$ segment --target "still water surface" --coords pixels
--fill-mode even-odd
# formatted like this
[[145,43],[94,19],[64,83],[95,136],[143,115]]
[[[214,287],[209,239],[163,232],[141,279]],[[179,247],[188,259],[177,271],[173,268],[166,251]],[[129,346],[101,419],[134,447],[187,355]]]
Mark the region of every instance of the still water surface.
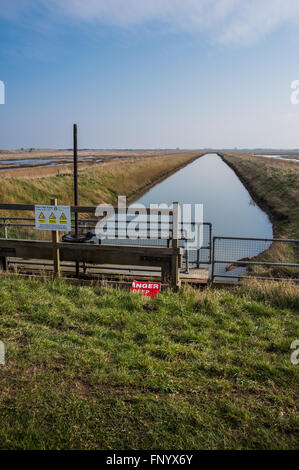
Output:
[[[170,204],[175,201],[181,203],[203,203],[203,216],[204,222],[212,222],[213,236],[221,236],[263,238],[273,238],[272,225],[267,214],[257,206],[244,186],[231,168],[216,154],[207,154],[193,162],[151,189],[137,201],[148,207],[153,203],[157,204],[164,203]],[[235,261],[248,257],[255,256],[270,246],[270,242],[266,244],[260,242],[228,241],[224,242],[220,241],[216,246],[215,253],[216,259]],[[227,264],[216,263],[214,272],[218,275],[218,279],[227,274],[235,276],[246,274],[246,268],[242,267],[226,271]],[[189,251],[189,261],[196,261],[198,254],[194,251]],[[208,243],[208,239],[204,239],[204,246]]]
[[288,156],[281,155],[277,155],[259,154],[258,154],[253,155],[257,157],[272,158],[282,160],[290,161],[299,163],[299,160],[294,156],[292,159],[290,155],[289,157],[291,158],[286,157]]
[[267,215],[255,204],[247,190],[231,168],[227,166],[217,154],[207,154],[193,162],[151,189],[137,201],[148,207],[152,203],[165,203],[170,204],[174,201],[181,203],[203,203],[204,222],[211,222],[213,226],[213,234],[220,236],[230,236],[264,238],[272,238],[273,233],[271,223]]

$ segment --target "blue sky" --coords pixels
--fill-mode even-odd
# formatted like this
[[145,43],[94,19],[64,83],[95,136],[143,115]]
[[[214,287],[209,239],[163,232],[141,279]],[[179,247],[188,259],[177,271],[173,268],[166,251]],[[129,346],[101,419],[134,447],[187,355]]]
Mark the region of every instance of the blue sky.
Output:
[[77,121],[79,128],[79,147],[84,148],[160,148],[249,147],[299,148],[299,105],[292,105],[290,99],[292,81],[299,80],[299,2],[295,0],[153,0],[29,0],[0,0],[0,78],[6,85],[6,103],[0,106],[0,148],[40,147],[69,148],[72,144],[72,124]]

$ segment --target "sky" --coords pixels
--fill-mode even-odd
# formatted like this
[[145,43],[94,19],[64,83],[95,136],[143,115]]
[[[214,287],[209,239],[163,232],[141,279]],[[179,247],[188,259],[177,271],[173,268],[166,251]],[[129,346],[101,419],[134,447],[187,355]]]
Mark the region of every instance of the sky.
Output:
[[79,148],[299,148],[299,105],[291,102],[291,84],[299,78],[299,0],[28,0],[0,0],[0,79],[5,85],[5,104],[0,104],[0,148],[72,148],[72,123],[78,123]]

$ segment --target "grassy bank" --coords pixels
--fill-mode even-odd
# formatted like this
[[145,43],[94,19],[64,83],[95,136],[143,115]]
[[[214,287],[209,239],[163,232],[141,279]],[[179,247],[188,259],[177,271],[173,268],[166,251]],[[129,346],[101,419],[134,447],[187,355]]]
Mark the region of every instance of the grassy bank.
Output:
[[[116,160],[101,164],[95,165],[91,168],[79,172],[79,193],[81,205],[97,205],[103,202],[115,204],[118,194],[133,198],[135,194],[190,162],[200,154],[193,152],[187,152],[170,155],[165,155],[133,159]],[[54,177],[38,178],[39,169],[34,169],[35,177],[30,179],[16,177],[19,173],[15,172],[15,177],[0,177],[1,192],[0,201],[8,203],[49,203],[50,198],[57,197],[61,204],[72,204],[73,198],[73,177],[69,174],[59,175]]]
[[[105,162],[80,171],[78,179],[79,189],[79,204],[95,206],[103,202],[117,205],[117,195],[126,195],[130,203],[140,196],[153,185],[162,180],[200,156],[200,153],[191,152],[177,153],[148,157],[148,153],[143,159],[141,156],[130,158]],[[32,169],[25,172],[34,172],[35,177],[25,178],[16,177],[20,174],[16,171],[14,177],[0,176],[1,191],[0,198],[0,203],[37,203],[44,203],[49,204],[51,198],[57,197],[60,205],[67,204],[73,204],[73,176],[68,168],[68,173],[49,177],[38,177],[40,169]],[[41,232],[37,234],[35,230],[16,228],[10,228],[9,236],[19,238],[50,238],[48,232]],[[0,212],[0,216],[29,217],[34,215],[30,212]]]
[[253,284],[228,290],[184,290],[177,294],[165,292],[152,301],[135,296],[126,291],[70,286],[61,281],[49,282],[19,280],[9,276],[0,281],[0,338],[6,345],[6,366],[0,366],[0,447],[7,449],[63,449],[67,448],[98,449],[249,449],[293,449],[298,443],[295,432],[298,416],[296,406],[299,366],[292,365],[290,358],[290,344],[299,337],[298,308],[298,289],[289,284]]
[[[236,173],[247,188],[255,201],[263,209],[267,212],[273,225],[274,237],[276,238],[299,239],[299,164],[295,162],[267,158],[255,157],[247,154],[235,153],[219,153],[223,159]],[[269,251],[258,257],[262,261],[293,262],[299,263],[299,253],[295,246],[287,246],[281,245],[273,245]],[[292,275],[295,270],[282,268],[272,268],[271,275],[280,277]],[[259,273],[264,274],[259,267],[254,269],[259,269]]]
[[273,224],[275,237],[280,238],[292,238],[299,239],[299,164],[295,162],[251,156],[247,154],[231,153],[220,153],[225,162],[231,166],[246,186],[257,203],[268,212]]

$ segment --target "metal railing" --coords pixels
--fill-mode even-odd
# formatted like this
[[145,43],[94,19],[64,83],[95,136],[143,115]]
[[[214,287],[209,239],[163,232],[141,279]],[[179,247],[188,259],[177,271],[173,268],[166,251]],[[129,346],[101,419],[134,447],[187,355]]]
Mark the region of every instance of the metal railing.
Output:
[[[299,264],[295,262],[285,262],[289,257],[297,262],[298,256],[299,240],[279,239],[270,239],[235,237],[225,237],[213,236],[212,265],[211,279],[213,283],[216,279],[225,280],[237,281],[251,278],[269,280],[290,280],[295,282],[299,282]],[[282,258],[282,261],[277,261]]]
[[[212,263],[212,224],[207,222],[200,224],[193,222],[181,222],[179,229],[179,246],[184,249],[185,272],[188,273],[191,267],[195,266],[199,268],[201,264],[208,265]],[[155,238],[153,238],[150,232],[150,221],[141,222],[144,226],[141,232],[141,236],[134,240],[130,239],[130,245],[161,246],[170,247],[172,242],[173,237],[172,214],[170,214],[169,227],[169,236],[163,237],[163,229],[165,222],[158,220],[154,222],[157,226]],[[31,229],[35,230],[35,219],[28,217],[0,217],[0,228],[2,228],[3,237],[6,239],[10,238],[10,229],[14,228],[17,229],[14,234],[13,238],[18,238],[23,235],[21,229]],[[191,239],[188,235],[188,230],[185,229],[187,224],[194,232],[197,224],[202,226],[202,243],[200,249],[187,249],[187,244]],[[127,234],[125,240],[119,233],[126,229],[130,221],[126,221],[126,223],[120,221],[115,227],[115,238],[105,238],[101,243],[106,244],[119,244],[126,243],[126,240],[130,238]],[[99,219],[83,218],[78,219],[79,225],[79,230],[85,233],[89,231],[94,231]],[[75,220],[72,219],[71,227],[75,229]],[[28,261],[21,264],[31,264]],[[95,237],[94,241],[99,243]],[[198,226],[196,230],[201,230]],[[18,264],[15,260],[14,264]]]
[[[210,266],[212,283],[216,280],[224,280],[237,281],[250,278],[278,280],[286,279],[299,282],[299,265],[297,261],[299,254],[299,240],[250,238],[246,237],[226,237],[216,236],[212,238],[212,224],[206,222],[202,224],[202,244],[200,249],[187,249],[187,243],[190,239],[188,235],[188,230],[184,230],[183,223],[179,228],[179,246],[184,248],[184,264],[185,272],[189,272],[190,267]],[[0,228],[5,239],[18,238],[25,235],[23,229],[35,230],[35,219],[28,217],[0,217]],[[157,219],[157,235],[152,239],[150,232],[150,221],[147,221],[140,238],[134,240],[130,240],[130,244],[149,246],[155,245],[169,247],[172,243],[173,233],[172,220],[170,220],[170,229],[168,238],[163,237],[163,222]],[[79,218],[80,231],[85,232],[94,230],[99,219]],[[127,243],[128,235],[125,240],[119,238],[119,233],[124,227],[117,224],[115,228],[115,238],[103,240],[103,244],[118,244]],[[190,226],[194,231],[196,222],[189,222]],[[22,264],[30,264],[30,261],[22,261]],[[74,220],[72,220],[72,229],[75,225]],[[52,263],[40,263],[47,266]],[[286,262],[289,260],[295,260],[295,262]],[[99,241],[94,239],[95,243]]]

